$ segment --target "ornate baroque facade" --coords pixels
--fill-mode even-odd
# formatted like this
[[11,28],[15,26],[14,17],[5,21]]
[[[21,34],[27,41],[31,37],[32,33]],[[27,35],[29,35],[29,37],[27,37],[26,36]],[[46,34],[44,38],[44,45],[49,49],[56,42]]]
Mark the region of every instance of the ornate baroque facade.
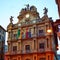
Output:
[[28,7],[22,9],[18,17],[18,22],[15,24],[13,24],[12,20],[13,22],[13,17],[11,16],[9,25],[7,26],[8,38],[8,42],[7,40],[8,44],[8,51],[5,55],[5,60],[55,60],[53,59],[57,60],[56,53],[57,48],[56,50],[56,48],[58,44],[57,43],[57,36],[55,32],[54,25],[52,24],[54,24],[52,19],[48,17],[47,13],[48,11],[45,7],[44,11],[44,15],[41,19],[40,17],[38,11],[37,13],[37,8],[35,6],[31,6],[31,8],[29,5],[25,5]]

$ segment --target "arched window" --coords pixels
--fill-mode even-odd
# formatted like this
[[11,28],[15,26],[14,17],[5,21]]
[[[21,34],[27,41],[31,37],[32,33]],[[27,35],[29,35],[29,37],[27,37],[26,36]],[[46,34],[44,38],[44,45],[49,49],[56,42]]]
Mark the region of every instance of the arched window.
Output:
[[30,45],[26,45],[25,48],[25,49],[27,53],[30,52]]

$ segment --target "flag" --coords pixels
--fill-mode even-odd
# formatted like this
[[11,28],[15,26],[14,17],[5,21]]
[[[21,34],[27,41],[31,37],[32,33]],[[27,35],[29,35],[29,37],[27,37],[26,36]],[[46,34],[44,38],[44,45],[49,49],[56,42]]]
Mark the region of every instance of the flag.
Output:
[[25,38],[24,33],[23,31],[22,33],[22,39],[24,39]]
[[29,38],[31,38],[31,32],[28,32]]
[[20,34],[19,39],[23,38],[22,37],[22,32],[20,30]]
[[17,34],[17,40],[19,38],[20,34],[20,29],[18,29]]
[[28,32],[26,32],[26,38],[28,38]]

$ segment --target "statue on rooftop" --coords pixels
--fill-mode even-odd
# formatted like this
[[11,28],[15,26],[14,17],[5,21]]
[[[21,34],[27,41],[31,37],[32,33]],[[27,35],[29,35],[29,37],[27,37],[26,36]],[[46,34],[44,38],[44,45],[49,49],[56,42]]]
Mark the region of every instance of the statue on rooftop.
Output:
[[13,16],[11,16],[10,18],[10,22],[11,24],[13,20]]
[[48,9],[46,7],[42,10],[44,10],[44,15],[47,15]]
[[29,10],[29,4],[25,5],[27,8],[25,9]]

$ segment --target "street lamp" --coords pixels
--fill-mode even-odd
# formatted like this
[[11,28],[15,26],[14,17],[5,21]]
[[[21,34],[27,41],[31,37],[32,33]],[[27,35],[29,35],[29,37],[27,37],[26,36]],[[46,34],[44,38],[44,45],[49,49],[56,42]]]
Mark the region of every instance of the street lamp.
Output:
[[53,30],[49,29],[48,28],[47,33],[52,33],[52,31]]

